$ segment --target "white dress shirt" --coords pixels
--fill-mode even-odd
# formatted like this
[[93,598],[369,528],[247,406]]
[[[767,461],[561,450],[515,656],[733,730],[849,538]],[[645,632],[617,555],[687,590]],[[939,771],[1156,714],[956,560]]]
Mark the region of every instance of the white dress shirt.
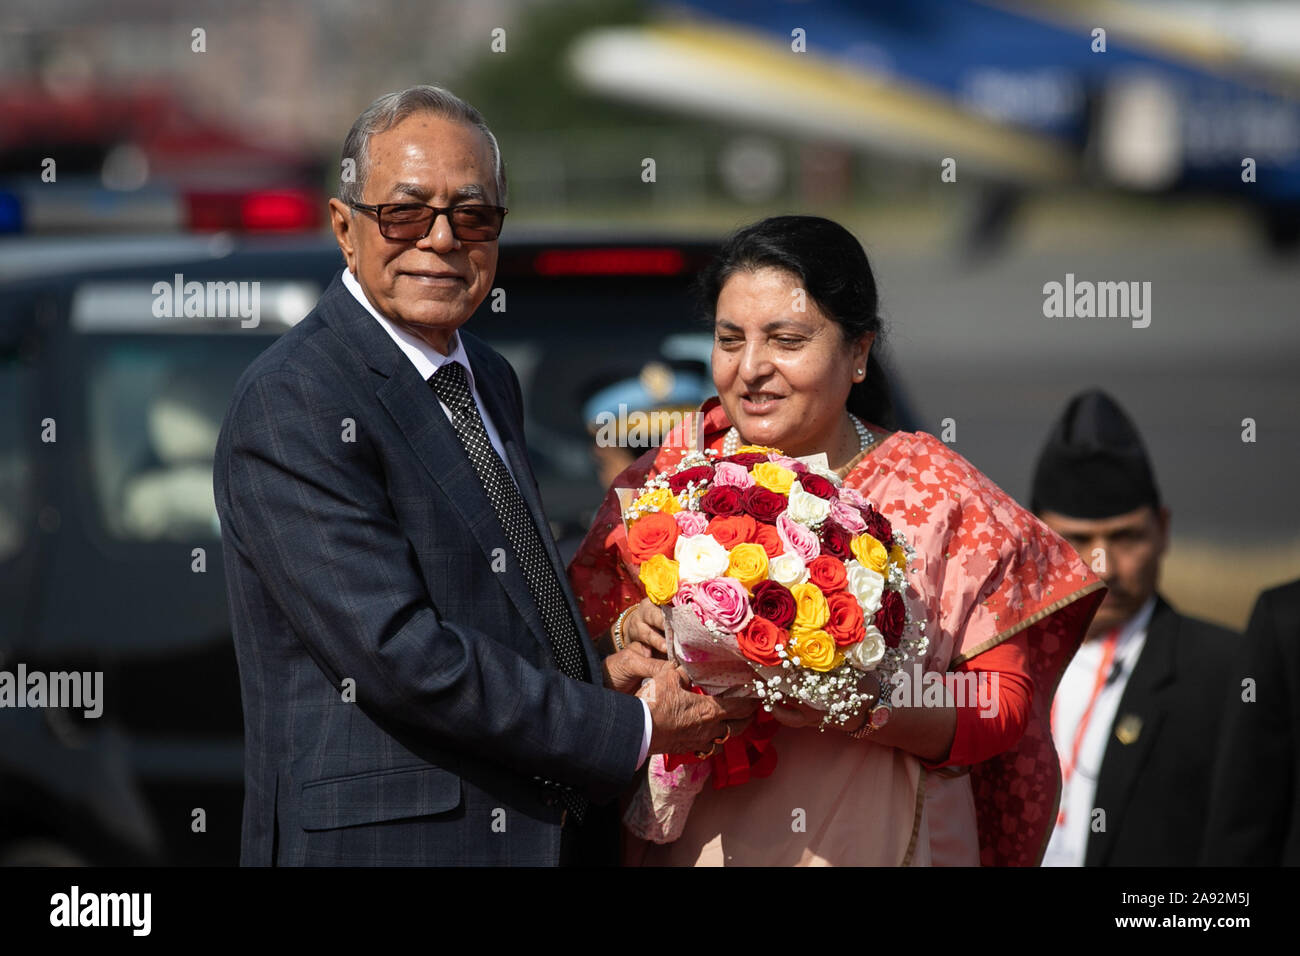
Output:
[[[412,363],[421,377],[427,381],[445,362],[458,361],[466,370],[470,391],[492,445],[517,486],[518,480],[511,468],[498,432],[486,410],[475,384],[474,373],[460,337],[456,332],[452,332],[450,354],[443,355],[423,340],[398,327],[377,311],[349,269],[342,270],[342,283],[354,297],[380,325]],[[644,714],[644,732],[637,763],[638,769],[644,762],[648,754],[653,724],[648,704],[642,699]],[[439,404],[449,421],[453,419],[452,411],[438,398]]]
[[[350,271],[345,268],[342,273],[342,282],[363,307],[371,314],[413,364],[422,378],[428,381],[436,371],[448,362],[459,362],[466,371],[470,391],[491,444],[513,479],[518,485],[498,432],[491,418],[487,413],[475,384],[475,378],[460,336],[454,331],[449,343],[451,347],[449,354],[443,355],[425,341],[401,328],[377,311]],[[439,397],[439,403],[448,420],[452,421],[452,412]]]
[[[1055,826],[1042,862],[1042,866],[1082,866],[1091,829],[1097,780],[1125,687],[1141,653],[1156,600],[1153,594],[1134,615],[1121,626],[1107,680],[1097,697],[1079,748],[1078,760],[1069,779],[1063,780],[1060,807],[1066,818]],[[1093,691],[1104,653],[1105,634],[1083,643],[1064,673],[1054,699],[1054,739],[1063,770],[1070,759],[1077,731]]]

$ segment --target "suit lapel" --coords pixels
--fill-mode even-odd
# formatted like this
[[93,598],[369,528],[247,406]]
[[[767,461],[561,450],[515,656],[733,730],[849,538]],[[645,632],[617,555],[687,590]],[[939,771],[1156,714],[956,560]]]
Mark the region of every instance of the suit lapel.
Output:
[[529,459],[521,422],[509,412],[512,403],[504,381],[499,377],[480,374],[480,370],[487,368],[486,346],[470,334],[462,337],[475,373],[475,384],[488,414],[496,427],[506,453],[508,466],[515,476],[520,493],[533,517],[550,561],[560,583],[570,614],[574,620],[593,680],[599,672],[593,643],[586,639],[586,627],[568,582],[565,567],[552,536]]
[[[385,377],[375,393],[409,444],[418,459],[455,510],[463,524],[470,529],[486,561],[493,562],[497,554],[513,552],[477,474],[430,386],[387,334],[336,278],[321,299],[322,319],[363,357],[368,365]],[[514,561],[507,563],[506,571],[494,575],[547,654],[552,653],[540,614],[520,568]],[[494,425],[503,421],[503,415],[493,412]],[[476,373],[476,387],[483,387]]]
[[1094,805],[1106,811],[1107,823],[1105,831],[1090,834],[1085,853],[1085,866],[1106,865],[1113,847],[1113,837],[1132,797],[1134,788],[1157,737],[1166,712],[1165,692],[1174,680],[1177,614],[1158,594],[1143,647],[1124,689],[1107,742],[1098,777]]

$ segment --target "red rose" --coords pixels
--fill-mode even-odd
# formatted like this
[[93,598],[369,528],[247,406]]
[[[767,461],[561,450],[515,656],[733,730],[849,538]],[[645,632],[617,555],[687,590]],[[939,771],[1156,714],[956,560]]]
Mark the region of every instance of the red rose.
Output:
[[800,484],[804,491],[824,500],[833,500],[838,496],[835,487],[829,480],[822,476],[813,474],[806,474],[800,478]]
[[769,460],[766,454],[758,453],[742,453],[721,458],[719,461],[736,463],[743,466],[750,471],[755,464],[768,461]]
[[769,560],[782,554],[784,550],[784,545],[776,528],[767,524],[757,524],[754,541],[762,546],[767,554]]
[[820,537],[823,553],[844,561],[852,557],[851,542],[853,535],[831,520],[827,520],[823,525]]
[[865,622],[860,604],[848,591],[838,591],[827,595],[827,602],[830,613],[830,618],[824,629],[834,640],[837,646],[846,647],[856,643],[865,636]]
[[705,533],[710,535],[720,544],[729,551],[738,544],[753,541],[757,529],[757,525],[753,518],[747,515],[739,515],[716,517],[709,521]]
[[887,549],[893,545],[891,523],[878,511],[871,504],[862,512],[866,525],[866,532],[885,545]]
[[705,465],[701,465],[686,469],[670,476],[668,480],[670,488],[675,495],[686,489],[687,485],[693,482],[697,484],[704,481],[709,481],[713,475],[713,467]]
[[751,604],[756,616],[768,620],[778,627],[787,628],[793,623],[797,610],[795,598],[789,590],[775,581],[767,580],[755,585]]
[[802,462],[796,461],[792,461],[787,467],[797,475],[801,477],[809,473],[808,467]]
[[743,492],[743,505],[745,511],[759,521],[769,523],[774,523],[782,512],[788,507],[788,501],[785,496],[760,486],[754,485]]
[[893,590],[886,590],[883,596],[881,604],[874,617],[874,623],[883,636],[887,646],[894,649],[899,645],[905,621],[905,609],[903,600],[898,592]]
[[810,582],[814,584],[824,593],[828,595],[832,592],[844,590],[847,584],[847,574],[842,560],[829,555],[821,555],[809,563],[807,567]]
[[741,490],[732,486],[714,486],[700,500],[700,509],[712,517],[737,515],[743,512]]
[[669,557],[673,555],[678,533],[678,526],[673,516],[663,512],[651,512],[637,519],[631,526],[628,532],[629,551],[637,561],[644,562],[656,554],[663,554]]
[[743,655],[753,662],[768,666],[780,666],[781,660],[775,649],[776,645],[789,643],[789,634],[766,618],[755,616],[748,625],[737,634],[737,642]]

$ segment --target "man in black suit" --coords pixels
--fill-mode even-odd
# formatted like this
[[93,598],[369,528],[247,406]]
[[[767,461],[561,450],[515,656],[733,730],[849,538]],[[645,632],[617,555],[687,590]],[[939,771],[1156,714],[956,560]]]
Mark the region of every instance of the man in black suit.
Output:
[[1170,512],[1162,503],[1139,433],[1117,403],[1102,391],[1092,390],[1072,398],[1041,454],[1034,477],[1031,510],[1072,545],[1109,588],[1082,645],[1063,676],[1053,702],[1053,731],[1062,767],[1062,797],[1043,865],[1194,865],[1198,862],[1205,828],[1216,739],[1221,721],[1228,663],[1239,651],[1238,634],[1180,614],[1156,591],[1160,564],[1168,543]]
[[1208,865],[1261,866],[1300,866],[1300,623],[1300,580],[1264,591],[1257,600],[1247,628],[1240,657],[1234,661],[1212,795],[1203,862]]
[[592,650],[551,538],[525,451],[519,382],[504,358],[461,328],[492,288],[506,183],[496,141],[477,111],[441,88],[417,87],[379,98],[356,122],[345,141],[341,197],[330,201],[332,226],[347,265],[309,316],[261,355],[241,378],[219,440],[214,475],[244,707],[246,788],[242,850],[243,864],[555,864],[575,861],[589,803],[608,801],[627,787],[649,752],[702,750],[729,731],[723,718],[746,716],[754,705],[691,694],[672,667],[628,651],[600,660]]

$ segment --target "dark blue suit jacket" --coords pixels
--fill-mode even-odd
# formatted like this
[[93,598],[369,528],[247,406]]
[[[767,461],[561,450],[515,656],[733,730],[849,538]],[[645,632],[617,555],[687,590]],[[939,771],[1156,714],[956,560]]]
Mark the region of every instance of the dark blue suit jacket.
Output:
[[[559,786],[573,787],[595,802],[607,801],[631,782],[644,729],[643,704],[631,697],[566,678],[556,669],[538,610],[479,479],[431,389],[385,331],[336,278],[311,314],[259,356],[239,382],[218,443],[214,476],[244,708],[246,788],[242,840],[242,864],[556,864],[561,847]],[[462,329],[476,384],[561,580],[565,579],[525,453],[519,380],[503,357]],[[586,644],[590,672],[599,679],[599,662]],[[582,619],[566,583],[565,592],[577,622]]]

